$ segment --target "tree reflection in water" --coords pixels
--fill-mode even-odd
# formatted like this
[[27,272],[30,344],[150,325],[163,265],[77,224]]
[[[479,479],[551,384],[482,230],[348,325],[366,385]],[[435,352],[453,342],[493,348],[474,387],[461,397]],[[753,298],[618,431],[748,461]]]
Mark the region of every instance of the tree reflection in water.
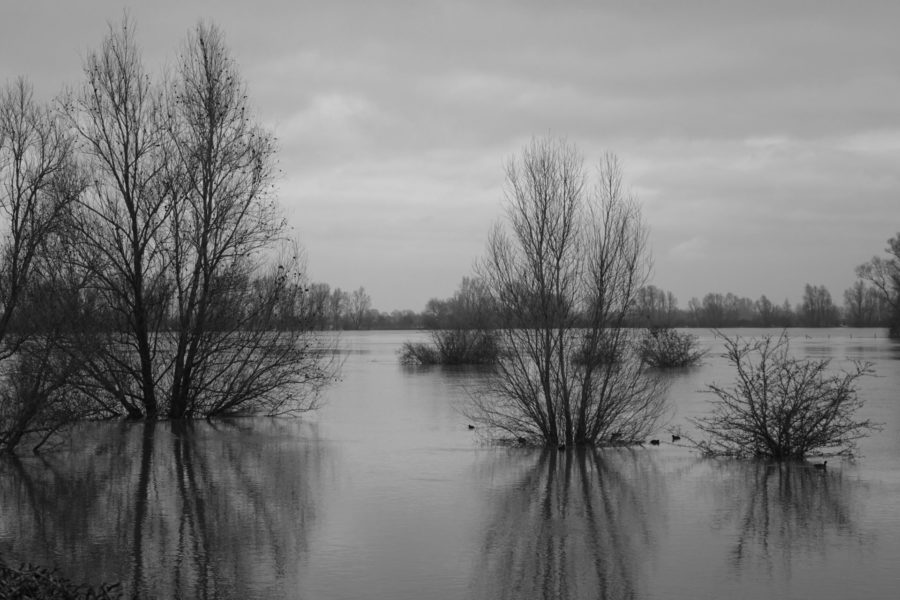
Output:
[[88,440],[56,462],[53,457],[41,460],[7,460],[0,463],[0,552],[10,563],[19,560],[59,567],[66,576],[82,581],[122,581],[131,596],[199,598],[277,596],[297,589],[310,529],[316,518],[319,487],[326,467],[324,448],[308,425],[298,435],[296,422],[258,419],[243,421],[122,425],[86,430]]
[[716,495],[728,508],[715,526],[720,527],[736,524],[737,531],[731,553],[731,566],[739,571],[752,562],[760,564],[770,572],[775,564],[788,567],[795,552],[824,552],[838,538],[866,541],[859,531],[851,507],[855,505],[851,497],[851,491],[859,489],[860,482],[847,483],[839,471],[820,471],[805,463],[771,463],[724,461],[718,467],[724,476],[716,480]]
[[664,482],[653,461],[644,453],[621,450],[580,449],[561,452],[549,450],[535,451],[532,462],[496,497],[481,549],[472,592],[476,598],[639,598],[642,568],[653,552],[662,517]]

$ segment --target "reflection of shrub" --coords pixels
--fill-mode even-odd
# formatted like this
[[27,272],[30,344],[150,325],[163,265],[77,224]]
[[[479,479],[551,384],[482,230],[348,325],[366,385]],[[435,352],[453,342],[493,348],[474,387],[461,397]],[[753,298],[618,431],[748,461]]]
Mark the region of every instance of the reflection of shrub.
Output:
[[56,572],[30,565],[24,565],[17,568],[9,567],[0,561],[0,598],[36,598],[59,599],[95,599],[100,600],[122,597],[119,584],[104,584],[96,588],[92,588],[86,584],[76,585]]
[[438,364],[451,365],[474,364],[492,364],[496,362],[499,352],[497,341],[493,331],[487,330],[446,329],[431,331],[432,343],[419,343],[405,342],[400,350],[400,360],[405,364],[414,364],[431,365]]
[[791,560],[805,552],[814,553],[832,543],[835,535],[847,541],[854,540],[862,545],[864,538],[854,517],[854,491],[860,487],[837,472],[820,472],[803,463],[788,462],[750,461],[739,464],[729,461],[716,461],[713,480],[718,488],[715,496],[724,500],[715,510],[720,526],[734,525],[734,529],[726,535],[734,543],[729,553],[733,566],[740,570],[747,561],[759,562],[770,568],[783,560]]
[[698,348],[698,338],[690,333],[681,333],[671,328],[650,328],[645,332],[638,345],[638,351],[642,360],[651,366],[659,368],[673,368],[699,365],[706,352]]
[[813,451],[834,450],[839,454],[852,454],[856,441],[877,425],[868,420],[860,421],[854,419],[854,412],[863,405],[856,392],[856,379],[871,372],[870,364],[857,363],[853,370],[828,373],[829,360],[801,360],[789,356],[789,339],[783,334],[778,338],[765,337],[747,342],[734,338],[725,337],[726,356],[737,371],[737,383],[729,389],[712,384],[709,389],[718,396],[712,415],[693,421],[710,439],[695,443],[706,454],[782,459],[802,458]]

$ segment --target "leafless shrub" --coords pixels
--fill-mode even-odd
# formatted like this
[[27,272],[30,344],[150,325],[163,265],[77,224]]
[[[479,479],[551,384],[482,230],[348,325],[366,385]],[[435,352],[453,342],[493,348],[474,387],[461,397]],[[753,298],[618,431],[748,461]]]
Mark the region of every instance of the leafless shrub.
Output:
[[665,327],[663,328],[650,328],[645,331],[638,343],[638,352],[642,360],[650,366],[663,369],[695,366],[701,363],[706,351],[698,348],[698,338],[692,334]]
[[747,341],[724,336],[726,356],[736,371],[737,379],[733,386],[725,387],[714,384],[708,387],[717,397],[711,416],[692,421],[708,438],[694,443],[704,454],[770,458],[778,460],[800,459],[814,452],[830,451],[841,455],[853,455],[855,442],[878,426],[869,420],[856,420],[855,413],[864,404],[857,394],[856,383],[859,378],[872,372],[869,363],[856,363],[851,371],[829,372],[829,360],[800,360],[789,355],[789,338],[784,334],[776,338],[768,336]]
[[405,364],[438,365],[488,365],[497,362],[499,351],[496,333],[492,330],[470,329],[442,329],[430,332],[432,343],[405,342],[400,349],[400,361]]

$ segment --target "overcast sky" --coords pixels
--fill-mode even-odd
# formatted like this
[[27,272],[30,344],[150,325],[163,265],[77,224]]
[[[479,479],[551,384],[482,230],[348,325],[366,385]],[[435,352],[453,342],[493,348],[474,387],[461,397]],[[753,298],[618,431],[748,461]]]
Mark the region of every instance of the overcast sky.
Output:
[[159,0],[153,2],[0,0],[0,82],[26,74],[43,100],[81,80],[83,59],[129,6],[148,68],[159,73],[171,64],[188,30],[202,18],[220,26],[249,86],[251,101],[280,141],[280,200],[308,255],[311,278],[350,290],[364,285],[379,310],[422,309],[430,297],[449,297],[483,251],[488,228],[501,216],[503,164],[534,135],[567,135],[594,165],[606,150],[617,153],[650,226],[655,267],[653,283],[676,294],[680,306],[711,291],[798,302],[805,283],[825,284],[838,304],[854,279],[853,267],[881,251],[900,227],[900,2],[723,2],[499,1],[484,0],[341,2],[254,2]]

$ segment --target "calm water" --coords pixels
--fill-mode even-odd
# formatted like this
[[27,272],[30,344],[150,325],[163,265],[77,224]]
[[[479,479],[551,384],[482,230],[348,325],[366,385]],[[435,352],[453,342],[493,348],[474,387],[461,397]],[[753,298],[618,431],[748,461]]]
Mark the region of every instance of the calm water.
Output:
[[[861,444],[862,457],[855,464],[831,460],[826,474],[809,468],[699,459],[686,448],[665,442],[658,447],[588,452],[561,452],[486,446],[459,411],[479,373],[401,367],[395,351],[411,334],[401,332],[344,335],[346,358],[341,382],[327,393],[327,407],[302,420],[251,419],[186,426],[115,424],[79,428],[63,450],[42,457],[0,461],[0,553],[8,562],[29,561],[56,566],[76,580],[125,582],[129,595],[195,598],[419,599],[506,598],[896,598],[900,582],[900,348],[871,330],[792,330],[797,354],[832,358],[836,365],[856,359],[873,361],[877,376],[862,381],[866,415],[885,426]],[[703,414],[710,396],[699,392],[707,383],[732,381],[718,340],[704,330],[701,342],[713,350],[703,367],[672,375],[670,424],[690,430],[685,418]]]

